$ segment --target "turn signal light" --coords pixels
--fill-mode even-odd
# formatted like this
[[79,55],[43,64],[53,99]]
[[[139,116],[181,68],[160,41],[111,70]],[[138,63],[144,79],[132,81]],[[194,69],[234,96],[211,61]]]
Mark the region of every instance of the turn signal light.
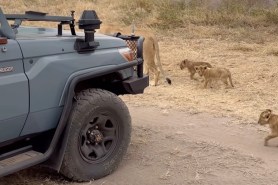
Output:
[[8,43],[8,39],[4,37],[0,37],[0,45],[3,45]]
[[134,60],[134,53],[131,49],[127,48],[122,48],[124,49],[119,49],[119,53],[129,62]]

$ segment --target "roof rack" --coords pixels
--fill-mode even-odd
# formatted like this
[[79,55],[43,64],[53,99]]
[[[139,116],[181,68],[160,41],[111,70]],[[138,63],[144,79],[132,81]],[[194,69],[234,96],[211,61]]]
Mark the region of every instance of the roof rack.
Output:
[[5,14],[7,20],[13,20],[15,21],[13,25],[12,26],[13,29],[16,29],[21,25],[22,21],[39,21],[56,22],[60,22],[58,25],[58,36],[61,36],[62,34],[62,26],[66,24],[68,24],[70,27],[71,33],[72,35],[76,35],[75,28],[75,20],[74,15],[75,11],[71,11],[71,16],[48,16],[47,13],[32,11],[26,11],[25,14]]

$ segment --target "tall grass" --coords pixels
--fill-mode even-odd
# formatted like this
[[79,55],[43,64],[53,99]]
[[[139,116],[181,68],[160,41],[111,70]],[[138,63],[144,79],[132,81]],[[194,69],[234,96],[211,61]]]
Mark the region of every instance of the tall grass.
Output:
[[93,9],[97,10],[99,17],[105,22],[111,22],[115,23],[120,22],[129,25],[134,21],[138,25],[142,24],[164,29],[186,27],[189,23],[197,25],[219,25],[229,27],[249,27],[266,26],[278,24],[278,0],[116,0],[118,1],[112,0],[18,0],[14,1],[0,0],[0,6],[8,13],[22,13],[26,10],[34,10],[46,12],[56,15],[69,15],[70,10],[76,10],[76,17],[78,18],[84,9]]
[[122,0],[118,8],[122,10],[122,14],[120,14],[121,22],[122,20],[125,24],[129,24],[134,20],[138,22],[149,19],[153,20],[147,23],[153,26],[157,26],[163,28],[172,28],[185,26],[187,23],[206,25],[222,25],[230,27],[240,27],[245,26],[254,27],[262,25],[265,26],[278,23],[278,8],[276,0]]

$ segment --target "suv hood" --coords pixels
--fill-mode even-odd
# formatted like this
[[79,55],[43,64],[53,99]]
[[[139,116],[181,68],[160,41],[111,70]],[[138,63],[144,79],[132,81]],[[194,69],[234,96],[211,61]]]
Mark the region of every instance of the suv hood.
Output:
[[[79,35],[75,36],[68,35],[58,36],[53,36],[53,33],[57,33],[53,31],[50,35],[48,31],[47,33],[39,34],[18,34],[17,36],[17,40],[21,47],[22,51],[24,54],[24,58],[40,56],[47,55],[53,55],[67,53],[77,52],[74,47],[76,39],[79,38],[85,38],[82,36],[78,36],[84,34],[76,33]],[[95,36],[95,41],[99,42],[99,46],[95,49],[97,50],[127,47],[125,42],[121,39],[114,37],[96,33]]]

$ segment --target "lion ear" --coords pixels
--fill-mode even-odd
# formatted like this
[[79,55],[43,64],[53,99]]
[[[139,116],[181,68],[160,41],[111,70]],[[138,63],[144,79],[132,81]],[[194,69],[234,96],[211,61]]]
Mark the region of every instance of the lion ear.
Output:
[[268,109],[267,108],[265,112],[266,112],[265,114],[265,118],[269,119],[272,112],[272,110]]
[[267,112],[271,114],[272,112],[272,110],[270,109],[266,109]]

